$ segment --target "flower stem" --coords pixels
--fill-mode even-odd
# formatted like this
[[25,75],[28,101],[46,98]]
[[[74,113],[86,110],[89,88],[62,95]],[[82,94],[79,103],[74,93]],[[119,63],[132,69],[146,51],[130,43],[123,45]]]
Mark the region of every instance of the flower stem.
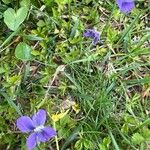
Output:
[[[59,147],[58,138],[56,134],[55,138],[56,148],[56,150],[59,150]],[[56,126],[55,122],[53,122],[53,126],[56,131]]]

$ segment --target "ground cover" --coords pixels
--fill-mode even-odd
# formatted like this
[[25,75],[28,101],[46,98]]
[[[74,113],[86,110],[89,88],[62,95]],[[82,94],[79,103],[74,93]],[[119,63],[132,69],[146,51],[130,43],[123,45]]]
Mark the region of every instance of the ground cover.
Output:
[[[24,0],[20,1],[16,0],[2,0],[0,3],[0,103],[0,150],[33,149],[33,147],[38,150],[125,150],[150,150],[150,62],[150,2],[147,0],[132,1],[127,0],[124,4],[122,0],[54,0]],[[28,118],[34,116],[32,119]]]

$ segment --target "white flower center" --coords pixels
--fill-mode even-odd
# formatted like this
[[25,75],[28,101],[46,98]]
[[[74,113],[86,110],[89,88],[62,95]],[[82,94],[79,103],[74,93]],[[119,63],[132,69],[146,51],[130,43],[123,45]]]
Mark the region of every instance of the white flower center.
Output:
[[45,127],[42,125],[38,126],[34,129],[34,132],[41,132],[41,130]]

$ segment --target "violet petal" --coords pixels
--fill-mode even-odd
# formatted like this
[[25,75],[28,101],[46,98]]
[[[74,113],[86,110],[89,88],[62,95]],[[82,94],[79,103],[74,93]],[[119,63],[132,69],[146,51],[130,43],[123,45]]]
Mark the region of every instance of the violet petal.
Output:
[[92,29],[88,29],[84,32],[83,36],[88,38],[92,38],[93,40],[93,45],[95,45],[99,42],[100,38],[100,33],[97,31]]
[[134,0],[117,0],[117,3],[121,12],[125,13],[129,13],[135,6],[135,4]]
[[34,115],[33,115],[32,119],[35,126],[37,126],[44,125],[46,120],[46,111],[42,109],[41,109]]
[[93,44],[95,45],[99,42],[100,38],[99,36],[95,37],[93,40]]
[[17,127],[17,129],[18,127],[21,132],[25,132],[26,133],[31,131],[34,130],[35,126],[34,128],[33,122],[30,117],[26,116],[21,116],[23,117],[18,118],[16,123]]
[[84,33],[84,37],[87,37],[94,38],[95,35],[95,31],[91,29],[87,29]]
[[31,133],[27,139],[26,143],[27,147],[28,150],[31,150],[35,148],[37,144],[37,133],[32,133],[32,135]]
[[38,137],[39,141],[44,142],[48,141],[57,134],[56,133],[56,132],[53,128],[49,127],[45,127],[45,128],[41,130],[43,131],[38,133]]

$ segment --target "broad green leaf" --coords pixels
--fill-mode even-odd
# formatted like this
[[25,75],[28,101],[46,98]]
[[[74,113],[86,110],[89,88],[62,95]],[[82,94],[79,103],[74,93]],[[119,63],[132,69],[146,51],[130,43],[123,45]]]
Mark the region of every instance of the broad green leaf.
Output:
[[28,9],[27,7],[22,7],[16,11],[14,9],[10,8],[7,9],[4,13],[4,21],[5,23],[8,27],[9,28],[14,31],[16,31],[21,24],[25,19],[27,15]]
[[29,7],[30,3],[30,0],[22,0],[20,3],[20,4],[22,7],[26,6],[24,7]]
[[150,129],[146,128],[145,127],[142,131],[142,135],[145,139],[146,141],[150,141]]
[[21,61],[26,61],[31,60],[32,56],[31,54],[31,50],[32,50],[30,46],[25,43],[22,42],[18,44],[15,50],[15,55],[17,58],[23,60]]
[[107,150],[107,149],[103,143],[99,145],[99,149],[100,148],[99,150],[103,150]]
[[0,68],[0,74],[5,73],[6,72],[5,68],[1,67]]
[[144,137],[140,134],[138,133],[134,133],[136,134],[133,134],[132,138],[132,142],[135,144],[140,144],[140,143],[145,141]]
[[42,20],[40,20],[37,22],[37,26],[41,27],[45,26],[45,22]]
[[5,4],[9,4],[11,1],[12,0],[2,0]]

